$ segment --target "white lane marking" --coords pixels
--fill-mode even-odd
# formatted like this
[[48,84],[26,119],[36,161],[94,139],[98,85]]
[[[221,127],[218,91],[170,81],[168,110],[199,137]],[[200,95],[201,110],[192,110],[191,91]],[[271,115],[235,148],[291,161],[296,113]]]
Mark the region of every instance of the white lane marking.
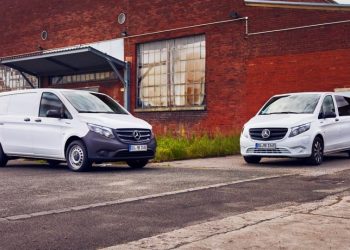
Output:
[[172,191],[161,193],[142,196],[138,197],[122,199],[97,203],[90,204],[86,205],[76,206],[60,209],[51,210],[43,211],[32,213],[2,217],[0,219],[1,220],[11,221],[22,220],[36,217],[57,214],[60,214],[75,211],[79,211],[88,209],[108,206],[122,204],[139,201],[150,199],[157,198],[186,193],[216,188],[237,184],[262,180],[265,180],[296,175],[294,174],[280,174],[282,175],[277,175],[261,177],[242,180],[235,181],[216,184],[185,189],[182,190]]

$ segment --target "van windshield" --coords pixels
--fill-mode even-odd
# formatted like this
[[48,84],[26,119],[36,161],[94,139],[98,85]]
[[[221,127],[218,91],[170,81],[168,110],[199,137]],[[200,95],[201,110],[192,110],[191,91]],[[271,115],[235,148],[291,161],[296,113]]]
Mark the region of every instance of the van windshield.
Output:
[[79,113],[97,113],[120,114],[127,114],[127,112],[115,101],[111,98],[106,95],[95,93],[81,91],[77,92],[72,92],[68,91],[62,93],[65,97],[73,106]]
[[277,96],[272,98],[263,108],[259,115],[283,114],[312,114],[315,110],[320,98],[320,94],[301,94],[299,95],[293,95]]

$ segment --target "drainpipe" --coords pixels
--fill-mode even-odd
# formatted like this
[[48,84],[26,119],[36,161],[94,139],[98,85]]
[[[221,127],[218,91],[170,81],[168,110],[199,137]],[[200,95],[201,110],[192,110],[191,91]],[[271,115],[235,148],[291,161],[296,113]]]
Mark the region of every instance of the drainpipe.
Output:
[[130,78],[131,74],[130,69],[130,63],[128,62],[126,62],[124,73],[124,83],[125,81],[124,88],[124,106],[129,112],[130,110]]

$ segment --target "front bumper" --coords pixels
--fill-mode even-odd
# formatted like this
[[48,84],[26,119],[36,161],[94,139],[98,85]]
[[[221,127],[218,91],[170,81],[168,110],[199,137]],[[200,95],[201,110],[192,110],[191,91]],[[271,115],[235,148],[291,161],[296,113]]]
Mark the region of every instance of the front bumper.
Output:
[[138,143],[130,143],[130,144],[119,141],[117,138],[111,139],[105,137],[93,132],[89,131],[87,135],[82,138],[87,148],[88,154],[88,158],[93,161],[104,162],[110,161],[111,162],[116,161],[120,161],[142,159],[153,159],[155,156],[157,143],[154,137],[147,143],[142,143],[143,145],[147,145],[147,151],[137,152],[129,152],[129,144],[136,145]]
[[[241,135],[240,142],[240,147],[241,155],[246,156],[274,157],[282,157],[299,158],[303,158],[311,156],[312,142],[312,137],[309,135],[300,135],[293,137],[287,137],[281,140],[275,141],[259,141],[244,137],[245,136]],[[276,149],[260,149],[256,148],[256,143],[276,143]]]

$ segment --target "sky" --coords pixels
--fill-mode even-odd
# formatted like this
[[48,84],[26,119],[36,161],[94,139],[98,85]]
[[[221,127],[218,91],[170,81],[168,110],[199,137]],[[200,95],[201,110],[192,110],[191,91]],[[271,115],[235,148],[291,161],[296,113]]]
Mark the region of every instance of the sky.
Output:
[[350,4],[350,0],[337,0],[335,1],[341,4]]

